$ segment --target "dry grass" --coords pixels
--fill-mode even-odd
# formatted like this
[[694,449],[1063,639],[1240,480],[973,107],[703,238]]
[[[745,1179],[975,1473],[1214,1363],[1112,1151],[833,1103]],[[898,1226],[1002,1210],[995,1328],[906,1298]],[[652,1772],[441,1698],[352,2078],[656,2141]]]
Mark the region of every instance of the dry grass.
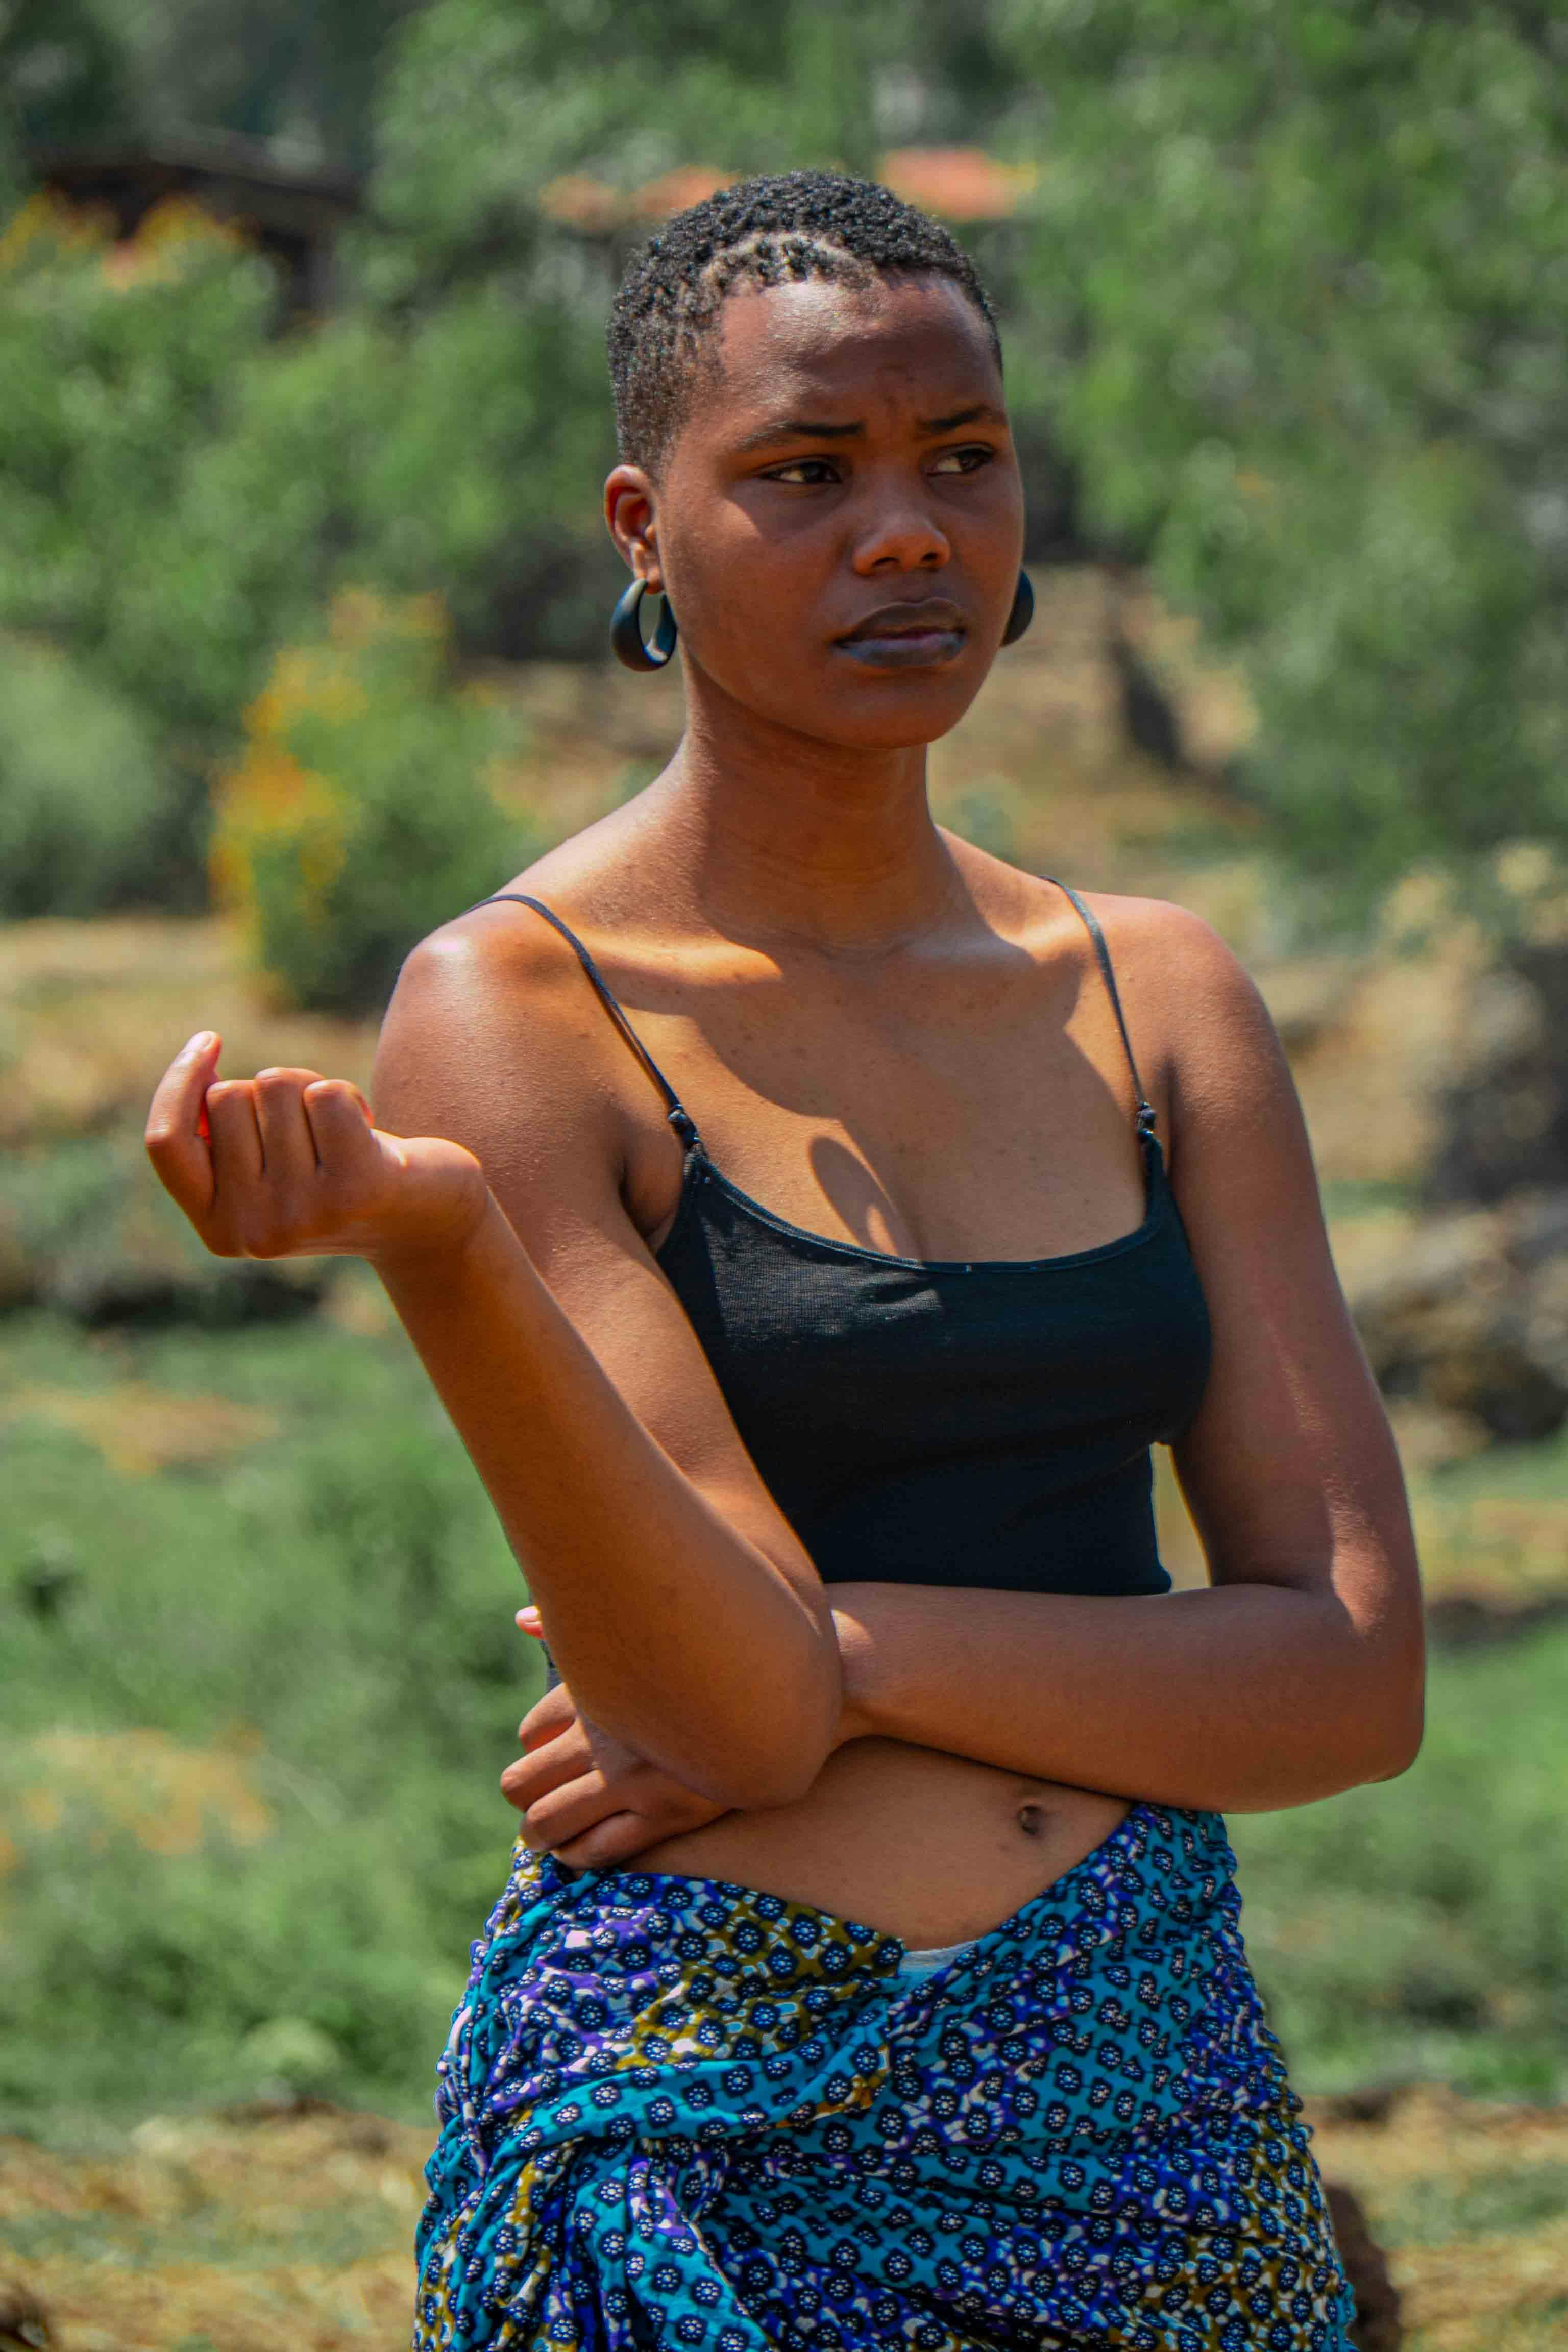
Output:
[[226,917],[184,919],[135,915],[78,920],[47,918],[0,927],[0,1147],[41,1143],[143,1123],[154,1087],[168,1063],[196,1028],[214,1027],[224,1038],[223,1074],[245,1076],[270,1065],[300,1066],[367,1085],[376,1025],[288,1012],[268,1004],[265,990],[247,971],[244,941],[236,921]]
[[[0,2223],[10,2249],[0,2275],[29,2287],[47,2310],[59,2352],[350,2352],[405,2342],[414,2282],[410,2248],[431,2132],[368,2116],[309,2106],[205,2117],[150,2119],[114,2151],[67,2156],[22,2141],[0,2142]],[[1431,2088],[1399,2098],[1372,2122],[1353,2121],[1342,2102],[1309,2102],[1323,2171],[1360,2193],[1403,2295],[1409,2352],[1542,2352],[1568,2339],[1568,2113],[1466,2102]]]
[[144,1476],[173,1465],[208,1463],[236,1449],[277,1436],[279,1426],[275,1416],[217,1397],[163,1390],[129,1378],[96,1391],[42,1383],[19,1383],[0,1401],[0,1418],[37,1417],[95,1444],[110,1466],[125,1476]]
[[1407,2093],[1373,2121],[1358,2124],[1346,2112],[1349,2102],[1307,2102],[1324,2175],[1349,2185],[1363,2197],[1375,2235],[1390,2252],[1390,2269],[1402,2295],[1410,2352],[1542,2352],[1568,2344],[1568,2108],[1531,2108],[1463,2100],[1435,2085]]
[[[18,1829],[47,1834],[69,1829],[77,1836],[85,1815],[88,1843],[100,1847],[120,1832],[148,1853],[164,1856],[197,1853],[214,1828],[230,1844],[247,1847],[272,1836],[277,1824],[272,1810],[251,1785],[247,1755],[232,1748],[179,1744],[157,1727],[140,1727],[105,1733],[59,1728],[0,1750],[0,1772]],[[16,1851],[0,1829],[0,1878],[16,1863]]]
[[68,2158],[20,2141],[0,2143],[0,2223],[13,2250],[0,2274],[27,2286],[46,2308],[58,2352],[318,2352],[404,2346],[412,2317],[412,2231],[424,2192],[419,2173],[432,2134],[365,2116],[307,2110],[243,2118],[149,2119],[117,2153]]
[[1413,1481],[1413,1510],[1428,1603],[1468,1601],[1500,1620],[1536,1613],[1568,1598],[1568,1493],[1529,1498],[1479,1493],[1452,1496],[1440,1485]]

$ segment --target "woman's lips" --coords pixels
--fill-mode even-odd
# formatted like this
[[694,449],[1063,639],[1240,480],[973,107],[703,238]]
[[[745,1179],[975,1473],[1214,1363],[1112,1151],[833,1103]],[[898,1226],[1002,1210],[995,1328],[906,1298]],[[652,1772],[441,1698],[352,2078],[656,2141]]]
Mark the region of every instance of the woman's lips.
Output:
[[962,648],[967,634],[967,619],[960,608],[947,600],[931,599],[889,605],[871,613],[849,633],[835,641],[837,648],[866,666],[897,668],[934,667],[952,659]]

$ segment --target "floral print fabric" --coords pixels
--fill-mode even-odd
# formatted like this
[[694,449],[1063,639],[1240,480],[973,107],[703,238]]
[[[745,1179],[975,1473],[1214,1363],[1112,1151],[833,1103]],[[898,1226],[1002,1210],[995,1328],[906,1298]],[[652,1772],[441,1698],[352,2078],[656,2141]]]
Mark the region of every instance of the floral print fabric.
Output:
[[1350,2352],[1351,2305],[1308,2137],[1243,1954],[1232,1854],[1218,1816],[1139,1804],[1085,1861],[926,1978],[899,1974],[905,1945],[859,1922],[729,1882],[631,1869],[575,1873],[522,1846],[482,1939],[439,2071],[439,2133],[420,2231],[415,2352],[534,2347],[588,2352],[693,2347],[693,2352]]

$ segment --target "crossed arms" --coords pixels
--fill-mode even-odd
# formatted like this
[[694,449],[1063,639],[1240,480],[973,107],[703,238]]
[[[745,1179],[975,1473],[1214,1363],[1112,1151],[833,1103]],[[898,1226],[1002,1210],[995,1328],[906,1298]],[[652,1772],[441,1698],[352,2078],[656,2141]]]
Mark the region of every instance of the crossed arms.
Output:
[[[561,1792],[596,1772],[601,1820],[637,1780],[664,1835],[674,1790],[701,1817],[802,1796],[840,1741],[877,1732],[1039,1777],[1159,1801],[1235,1810],[1297,1804],[1406,1768],[1421,1738],[1422,1649],[1418,1580],[1397,1457],[1333,1273],[1300,1113],[1277,1038],[1251,984],[1208,929],[1178,909],[1127,901],[1118,966],[1158,965],[1161,999],[1181,1009],[1182,1045],[1152,1040],[1177,1196],[1209,1305],[1215,1356],[1204,1404],[1176,1458],[1214,1580],[1208,1591],[1117,1600],[862,1584],[825,1589],[742,1445],[704,1354],[623,1199],[626,1125],[613,1087],[584,1083],[603,1045],[567,950],[482,908],[426,941],[408,961],[384,1022],[369,1108],[310,1072],[275,1071],[215,1089],[210,1064],[175,1062],[155,1097],[147,1142],[161,1175],[212,1248],[260,1255],[351,1249],[374,1263],[478,1468],[525,1573],[566,1683],[529,1718],[542,1739],[508,1777],[515,1801],[529,1775],[566,1859]],[[205,1093],[213,1138],[196,1131]]]

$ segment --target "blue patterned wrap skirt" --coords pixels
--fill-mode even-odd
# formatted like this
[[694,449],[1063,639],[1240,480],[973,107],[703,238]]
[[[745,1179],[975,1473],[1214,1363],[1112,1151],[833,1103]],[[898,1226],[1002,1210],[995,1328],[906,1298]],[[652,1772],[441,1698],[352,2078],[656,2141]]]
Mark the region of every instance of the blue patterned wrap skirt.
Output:
[[1243,1953],[1232,1854],[1219,1817],[1139,1803],[1087,1859],[928,1976],[900,1974],[904,1944],[862,1923],[730,1882],[630,1869],[575,1873],[519,1843],[510,1881],[480,1941],[438,2075],[439,2131],[419,2233],[416,2352],[535,2347],[589,2352],[691,2347],[694,2352],[1351,2352],[1351,2305],[1306,2128]]

